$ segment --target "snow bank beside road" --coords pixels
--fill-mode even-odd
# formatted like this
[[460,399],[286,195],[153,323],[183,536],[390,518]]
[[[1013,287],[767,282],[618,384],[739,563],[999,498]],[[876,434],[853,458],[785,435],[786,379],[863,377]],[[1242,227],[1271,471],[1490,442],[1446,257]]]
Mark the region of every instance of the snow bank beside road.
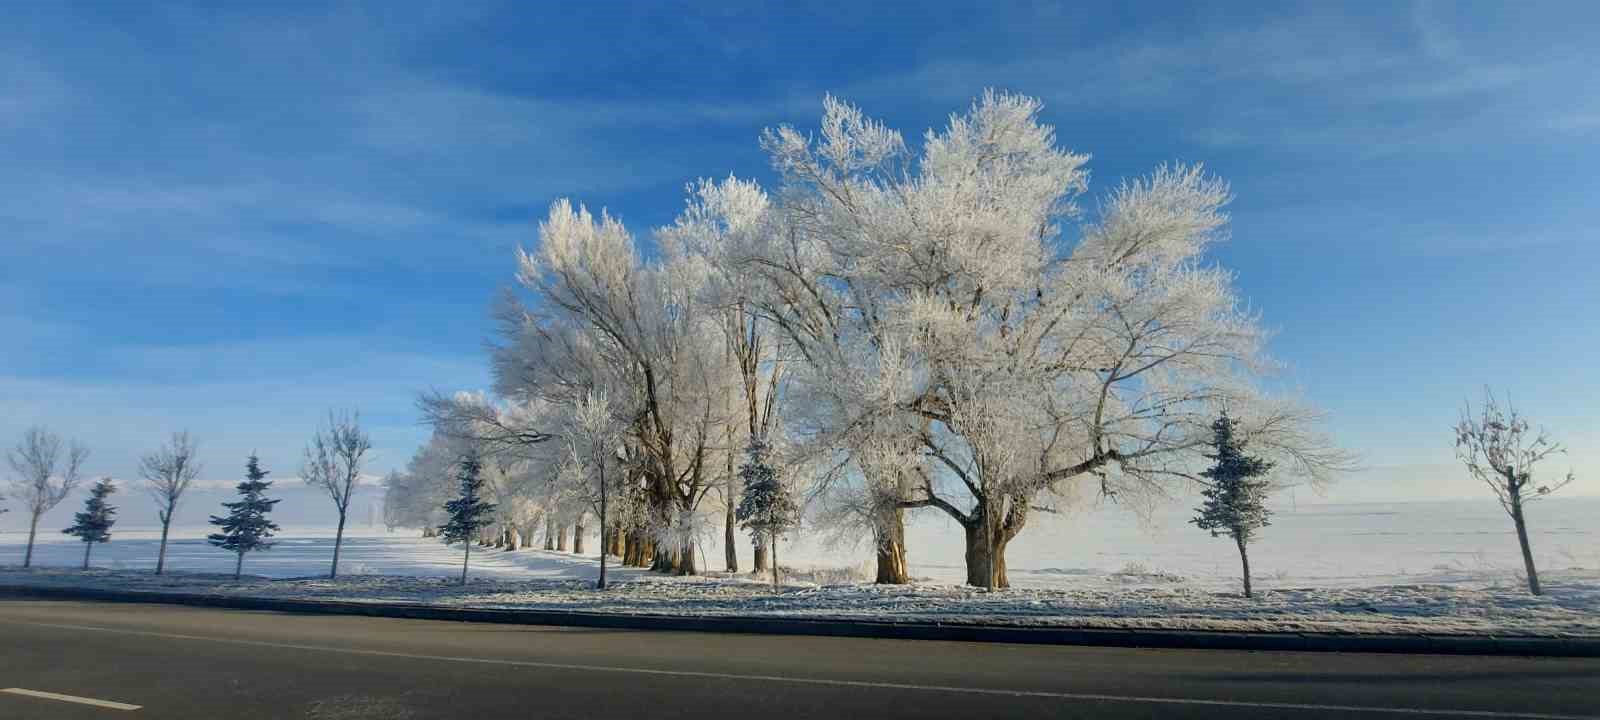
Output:
[[571,579],[510,580],[487,577],[459,587],[446,578],[363,575],[329,580],[248,578],[236,583],[228,575],[176,574],[159,577],[144,572],[0,569],[0,586],[89,587],[144,592],[179,592],[290,599],[335,600],[380,603],[415,603],[457,607],[621,613],[643,615],[820,618],[846,620],[991,624],[1015,626],[1302,632],[1559,636],[1600,636],[1600,576],[1552,572],[1547,596],[1535,597],[1510,586],[1476,588],[1423,584],[1352,588],[1273,589],[1254,600],[1188,587],[1134,587],[1122,589],[1023,589],[992,592],[943,584],[785,586],[781,593],[750,577],[671,578],[630,570],[618,574],[619,584],[604,593],[593,590],[588,581]]

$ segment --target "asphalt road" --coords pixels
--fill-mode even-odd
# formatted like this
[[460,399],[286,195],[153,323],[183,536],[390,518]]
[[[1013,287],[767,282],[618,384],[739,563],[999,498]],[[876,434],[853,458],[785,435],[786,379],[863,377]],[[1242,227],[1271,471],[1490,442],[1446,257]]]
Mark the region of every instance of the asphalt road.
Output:
[[[1600,718],[1600,660],[1574,659],[1149,650],[808,637],[705,634],[496,625],[339,616],[315,616],[170,606],[0,599],[0,717],[9,720],[79,718],[320,718],[342,720],[408,718],[713,718],[1077,717],[1086,718]],[[82,704],[84,700],[115,703],[131,709]]]

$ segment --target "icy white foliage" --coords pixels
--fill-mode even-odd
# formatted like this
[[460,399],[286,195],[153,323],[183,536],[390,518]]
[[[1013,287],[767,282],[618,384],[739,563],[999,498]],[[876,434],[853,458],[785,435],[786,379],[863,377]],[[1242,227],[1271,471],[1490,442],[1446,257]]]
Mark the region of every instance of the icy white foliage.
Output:
[[1306,424],[1315,414],[1263,395],[1252,378],[1271,364],[1260,354],[1264,333],[1233,292],[1229,273],[1205,261],[1204,252],[1224,235],[1229,188],[1196,166],[1167,166],[1117,189],[1085,220],[1076,202],[1087,186],[1086,156],[1058,148],[1053,128],[1038,122],[1039,103],[1029,97],[990,91],[940,131],[930,131],[914,157],[900,136],[840,100],[828,98],[819,139],[785,126],[767,133],[763,142],[785,182],[769,231],[738,265],[760,284],[754,301],[805,361],[802,405],[812,404],[808,430],[821,446],[856,456],[859,468],[868,448],[915,448],[917,461],[887,463],[865,473],[856,501],[877,504],[887,491],[899,508],[939,507],[969,532],[969,582],[1004,587],[1004,545],[1024,527],[1029,513],[1070,495],[1074,483],[1093,481],[1108,495],[1135,500],[1165,492],[1168,481],[1192,479],[1213,418],[1223,405],[1234,408],[1253,447],[1285,457],[1287,465],[1320,481],[1346,461]]

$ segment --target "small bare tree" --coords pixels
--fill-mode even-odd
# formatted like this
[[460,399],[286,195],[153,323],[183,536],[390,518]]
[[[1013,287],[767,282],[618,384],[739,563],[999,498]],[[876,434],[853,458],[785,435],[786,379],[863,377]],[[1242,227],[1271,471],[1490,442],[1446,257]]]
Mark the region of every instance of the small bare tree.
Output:
[[1535,484],[1533,474],[1536,464],[1551,456],[1565,453],[1565,449],[1549,438],[1543,429],[1534,432],[1525,418],[1507,401],[1503,407],[1487,387],[1482,408],[1476,414],[1469,402],[1464,409],[1460,420],[1454,428],[1456,455],[1464,463],[1470,474],[1490,488],[1514,523],[1525,567],[1530,592],[1538,596],[1542,591],[1529,541],[1524,511],[1526,503],[1545,497],[1573,482],[1575,478],[1571,471],[1557,482],[1547,485]]
[[75,442],[70,443],[63,460],[61,438],[46,428],[35,426],[28,429],[16,447],[7,453],[7,460],[10,466],[20,477],[12,482],[12,496],[21,501],[31,514],[30,526],[23,567],[30,567],[38,523],[42,515],[61,502],[82,481],[81,468],[90,451]]
[[352,412],[340,412],[330,411],[327,426],[316,433],[305,450],[302,476],[307,484],[325,491],[333,502],[338,514],[338,521],[333,558],[329,578],[336,578],[348,508],[358,482],[365,454],[371,447],[370,439],[360,426],[359,414]]
[[162,531],[155,574],[162,575],[170,527],[176,510],[183,495],[201,471],[201,466],[196,459],[197,445],[187,432],[178,432],[173,434],[166,445],[142,458],[138,472],[145,483],[145,489],[156,502]]

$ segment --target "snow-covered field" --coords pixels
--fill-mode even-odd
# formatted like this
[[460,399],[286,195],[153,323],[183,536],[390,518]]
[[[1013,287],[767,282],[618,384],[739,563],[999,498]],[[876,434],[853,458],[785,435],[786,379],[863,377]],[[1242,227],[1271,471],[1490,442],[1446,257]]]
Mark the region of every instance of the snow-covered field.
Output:
[[[915,585],[897,588],[871,587],[865,549],[831,549],[801,542],[783,547],[784,565],[796,568],[781,594],[748,577],[668,578],[613,566],[612,577],[620,586],[602,596],[586,588],[597,574],[597,557],[539,551],[474,549],[471,585],[460,589],[449,582],[459,572],[460,550],[405,532],[358,526],[346,537],[340,581],[323,580],[331,553],[331,531],[318,527],[286,528],[274,550],[249,556],[245,572],[259,576],[237,584],[221,573],[231,573],[232,557],[205,544],[203,528],[178,529],[169,548],[168,564],[178,575],[151,577],[158,535],[152,530],[124,530],[94,551],[95,572],[78,573],[82,545],[58,533],[42,533],[32,573],[18,570],[24,536],[14,530],[0,535],[0,583],[78,584],[129,589],[201,591],[272,596],[665,614],[770,615],[896,620],[931,620],[1109,627],[1167,627],[1305,631],[1560,634],[1600,635],[1600,499],[1575,498],[1536,507],[1533,540],[1549,594],[1534,599],[1520,587],[1520,565],[1509,523],[1491,502],[1284,506],[1253,553],[1260,599],[1237,598],[1236,560],[1231,545],[1185,525],[1183,508],[1167,508],[1143,523],[1116,509],[1102,509],[1031,526],[1009,553],[1013,590],[991,594],[964,587],[954,531],[930,517],[912,526],[909,538]],[[714,537],[706,538],[703,567],[720,567],[722,552]]]

